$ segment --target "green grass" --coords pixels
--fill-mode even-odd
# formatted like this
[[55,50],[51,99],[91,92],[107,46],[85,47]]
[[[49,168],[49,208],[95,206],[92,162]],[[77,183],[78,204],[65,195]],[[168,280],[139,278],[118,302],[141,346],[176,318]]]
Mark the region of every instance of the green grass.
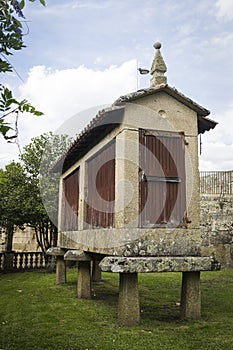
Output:
[[68,284],[55,286],[55,275],[42,272],[19,273],[4,275],[0,275],[0,350],[36,350],[40,349],[83,350],[148,350],[152,349],[169,350],[199,349],[208,350],[233,350],[233,271],[220,271],[201,274],[202,293],[202,319],[198,321],[180,321],[179,316],[179,308],[176,304],[180,302],[181,274],[177,273],[151,274],[143,274],[139,276],[140,299],[141,307],[141,326],[131,328],[119,326],[117,322],[118,274],[103,274],[103,282],[93,285],[93,300],[79,300],[76,293],[77,273],[76,269],[70,269],[68,273]]

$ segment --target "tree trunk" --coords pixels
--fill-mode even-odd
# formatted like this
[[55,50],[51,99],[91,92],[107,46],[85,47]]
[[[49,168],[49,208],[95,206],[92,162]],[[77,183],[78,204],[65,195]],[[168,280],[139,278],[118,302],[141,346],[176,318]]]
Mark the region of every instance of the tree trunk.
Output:
[[6,251],[8,252],[12,251],[13,239],[14,227],[13,223],[9,222],[11,223],[7,223],[6,230]]

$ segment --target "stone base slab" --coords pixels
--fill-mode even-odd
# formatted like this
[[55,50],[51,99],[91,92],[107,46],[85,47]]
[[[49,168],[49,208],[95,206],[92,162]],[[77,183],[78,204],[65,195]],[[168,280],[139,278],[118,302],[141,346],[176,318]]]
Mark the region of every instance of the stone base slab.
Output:
[[107,256],[101,261],[100,266],[101,270],[105,272],[126,273],[137,273],[160,272],[184,272],[205,271],[220,270],[220,265],[214,258],[210,257],[143,257],[123,257]]
[[200,229],[198,228],[189,229],[179,228],[168,228],[109,228],[91,229],[76,231],[60,232],[60,247],[66,250],[79,249],[87,252],[111,256],[126,256],[124,257],[139,256],[144,257],[153,256],[201,256],[201,246]]

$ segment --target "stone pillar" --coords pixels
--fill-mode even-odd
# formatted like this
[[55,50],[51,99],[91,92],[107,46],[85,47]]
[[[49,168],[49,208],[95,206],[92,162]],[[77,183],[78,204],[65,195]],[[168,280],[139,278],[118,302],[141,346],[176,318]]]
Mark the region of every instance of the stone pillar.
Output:
[[91,299],[91,262],[89,261],[79,261],[78,266],[78,279],[77,288],[78,298]]
[[8,273],[12,272],[14,267],[13,265],[14,255],[14,251],[5,251],[4,254],[4,258],[3,269],[4,273]]
[[120,324],[128,326],[136,326],[140,324],[140,308],[139,301],[138,282],[138,278],[137,273],[120,273],[119,299],[118,310],[118,320]]
[[61,284],[66,283],[66,262],[64,260],[64,256],[58,255],[60,256],[56,256],[56,284]]
[[139,199],[139,195],[138,176],[139,158],[139,138],[138,131],[125,129],[116,137],[116,167],[115,182],[116,186],[115,193],[115,228],[132,227],[138,227]]
[[201,316],[201,298],[200,275],[200,271],[196,271],[194,272],[183,272],[182,284],[181,301],[181,305],[180,310],[181,314],[181,318],[187,318],[196,320],[200,318]]
[[101,270],[99,266],[100,261],[96,260],[93,261],[92,270],[92,281],[95,282],[100,282],[101,280]]

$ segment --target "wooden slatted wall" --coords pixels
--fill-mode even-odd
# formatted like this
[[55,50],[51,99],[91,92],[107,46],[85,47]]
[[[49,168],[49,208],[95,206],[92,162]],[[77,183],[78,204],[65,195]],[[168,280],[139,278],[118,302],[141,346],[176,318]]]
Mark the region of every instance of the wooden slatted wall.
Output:
[[79,168],[78,168],[64,179],[63,186],[63,202],[62,225],[62,230],[65,231],[69,231],[78,230],[78,222],[79,200]]
[[115,196],[115,141],[114,141],[103,149],[91,159],[88,163],[88,182],[87,205],[87,215],[86,220],[88,225],[89,225],[93,228],[98,228],[102,227],[107,228],[114,227],[114,212],[115,204],[114,206]]

